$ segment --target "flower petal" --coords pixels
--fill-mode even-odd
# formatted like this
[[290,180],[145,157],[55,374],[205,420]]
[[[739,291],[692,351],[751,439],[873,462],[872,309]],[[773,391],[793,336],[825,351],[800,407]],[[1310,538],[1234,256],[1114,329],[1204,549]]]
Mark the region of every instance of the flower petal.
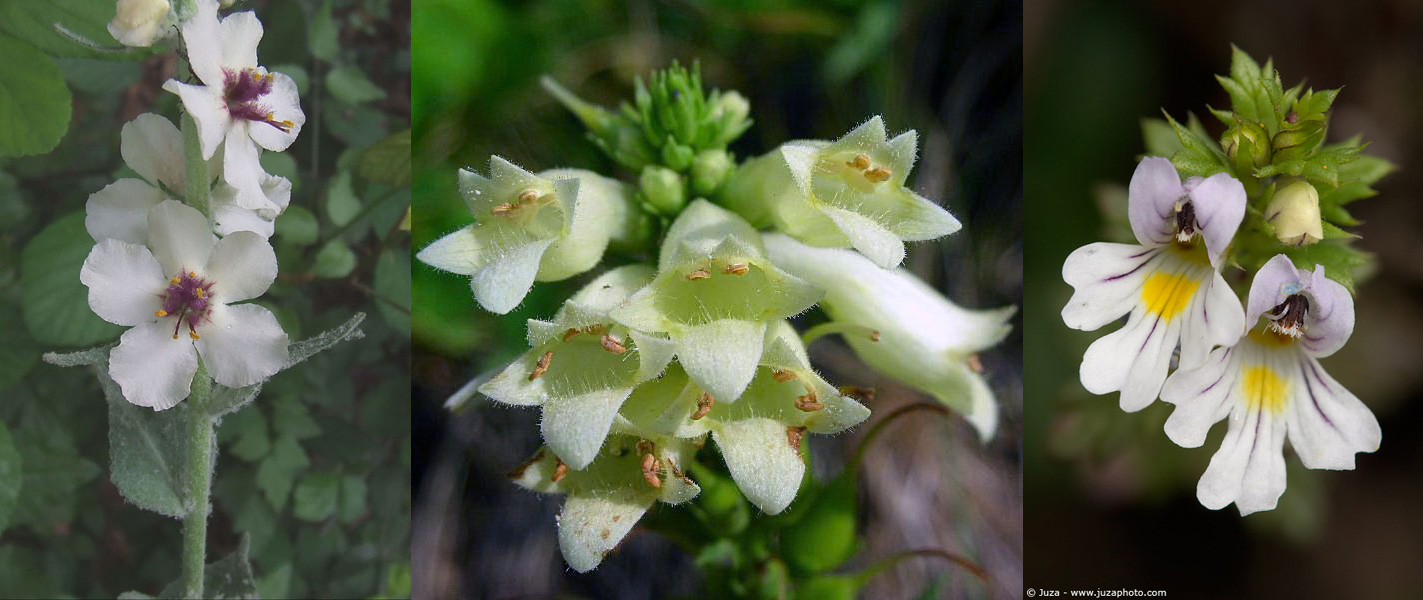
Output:
[[577,572],[584,573],[594,569],[602,560],[628,533],[655,500],[656,496],[649,493],[618,487],[596,496],[573,495],[567,498],[558,518],[559,546],[566,563]]
[[553,240],[539,240],[510,250],[473,274],[471,285],[477,302],[486,309],[497,314],[505,314],[517,306],[531,289],[542,254]]
[[204,40],[205,43],[220,45],[222,63],[225,68],[238,71],[257,67],[257,49],[263,34],[263,27],[254,12],[247,11],[230,14],[220,20],[220,38]]
[[522,355],[479,387],[478,391],[497,402],[515,406],[538,406],[543,404],[546,396],[544,379],[536,378],[532,381],[528,378],[533,371],[538,355],[537,351],[529,351]]
[[1204,363],[1213,346],[1233,346],[1245,331],[1243,308],[1235,293],[1218,272],[1209,271],[1200,273],[1209,278],[1209,283],[1196,291],[1189,302],[1184,318],[1188,319],[1182,330],[1180,368],[1189,369]]
[[461,275],[472,275],[483,267],[487,259],[482,253],[482,246],[473,224],[440,238],[423,249],[416,255],[419,260],[436,268]]
[[260,98],[262,105],[273,114],[272,119],[278,122],[289,121],[293,124],[284,131],[268,123],[252,122],[248,132],[249,136],[260,146],[271,151],[285,151],[297,138],[306,120],[305,115],[301,108],[297,85],[290,76],[277,72],[270,72],[269,75],[273,78],[271,90]]
[[1239,367],[1233,348],[1226,347],[1217,349],[1210,353],[1205,363],[1198,368],[1177,370],[1165,382],[1160,395],[1163,401],[1177,406],[1165,424],[1165,432],[1172,441],[1185,448],[1196,448],[1202,446],[1211,427],[1228,416],[1240,400],[1237,394]]
[[81,267],[80,280],[88,289],[88,301],[92,311],[105,320],[122,326],[136,326],[154,321],[156,311],[162,307],[160,296],[166,288],[167,280],[158,262],[146,247],[118,240],[109,239],[99,242],[91,251]]
[[753,379],[762,351],[762,345],[766,326],[765,322],[729,320],[716,321],[671,332],[670,337],[677,347],[677,357],[692,380],[715,397],[718,402],[735,402]]
[[1134,235],[1141,244],[1148,246],[1162,246],[1168,244],[1176,233],[1175,220],[1175,204],[1186,195],[1179,176],[1169,159],[1160,157],[1146,157],[1139,163],[1129,183],[1128,198],[1128,213]]
[[544,404],[541,425],[541,431],[546,444],[573,469],[581,470],[587,467],[598,454],[607,436],[614,417],[623,403],[632,392],[631,386],[590,391],[579,395],[564,397],[550,396]]
[[1289,295],[1303,291],[1304,285],[1300,280],[1301,271],[1297,269],[1286,255],[1277,255],[1265,263],[1255,275],[1249,291],[1246,314],[1247,323],[1253,325],[1257,319],[1283,302]]
[[878,223],[860,214],[831,206],[825,205],[820,208],[835,224],[850,242],[853,247],[879,266],[887,269],[897,267],[903,260],[905,253],[904,242],[891,231]]
[[1084,387],[1093,394],[1104,394],[1120,390],[1120,406],[1124,411],[1135,412],[1144,408],[1156,399],[1166,377],[1170,360],[1179,336],[1180,320],[1166,321],[1148,313],[1143,309],[1137,309],[1123,328],[1096,340],[1085,353],[1080,369],[1080,378]]
[[126,178],[121,179],[90,195],[86,205],[85,226],[92,238],[98,241],[114,239],[136,244],[146,244],[148,240],[148,211],[168,197],[162,191],[138,179]]
[[150,210],[148,217],[149,246],[162,268],[165,276],[173,276],[185,271],[191,271],[203,268],[207,263],[216,239],[209,227],[207,219],[195,209],[173,200],[165,200]]
[[1313,357],[1327,357],[1338,351],[1351,337],[1355,323],[1355,311],[1352,297],[1343,285],[1326,277],[1323,265],[1317,265],[1315,270],[1310,276],[1310,282],[1307,291],[1311,303],[1305,321],[1305,329],[1301,344]]
[[204,159],[211,159],[223,140],[232,121],[231,117],[221,93],[220,82],[211,87],[184,84],[174,80],[168,80],[162,85],[164,89],[179,96],[187,113],[193,117],[197,126]]
[[215,189],[210,198],[210,207],[214,231],[221,236],[226,236],[236,232],[244,231],[256,233],[265,239],[271,237],[275,230],[274,220],[262,217],[259,212],[240,207],[236,203],[236,189],[225,185]]
[[266,125],[243,122],[236,122],[231,127],[224,144],[224,180],[238,191],[236,202],[239,206],[253,210],[269,208],[270,203],[262,189],[262,183],[265,173],[260,164],[260,150],[245,133],[254,127],[267,127]]
[[960,221],[940,205],[909,190],[902,190],[905,201],[892,208],[892,212],[885,221],[885,226],[904,241],[922,241],[936,239],[959,231],[962,227]]
[[713,428],[713,437],[737,486],[750,501],[768,515],[778,514],[786,508],[795,497],[806,467],[798,451],[789,444],[786,425],[770,418],[749,418],[719,424]]
[[1190,191],[1190,195],[1196,220],[1213,266],[1220,267],[1220,258],[1232,240],[1243,219],[1247,198],[1242,183],[1225,173],[1217,173],[1196,184]]
[[197,327],[200,337],[195,344],[208,371],[216,382],[228,387],[235,388],[255,384],[272,376],[284,366],[288,358],[288,337],[272,313],[265,308],[251,304],[228,306],[214,303],[208,321]]
[[209,86],[216,86],[220,89],[224,83],[222,29],[218,19],[218,4],[216,0],[197,0],[195,4],[196,12],[184,22],[181,29],[186,45],[190,70]]
[[223,304],[230,304],[258,297],[265,293],[275,279],[278,271],[278,267],[274,251],[265,238],[251,231],[238,231],[220,240],[214,247],[205,268],[205,274],[214,283],[214,291]]
[[1154,270],[1151,265],[1162,254],[1160,249],[1136,245],[1099,242],[1078,248],[1064,262],[1062,273],[1063,279],[1074,288],[1074,294],[1062,311],[1062,317],[1066,325],[1075,329],[1091,331],[1116,321],[1140,304],[1140,291],[1145,280]]
[[1229,429],[1220,449],[1213,456],[1197,487],[1198,500],[1207,508],[1218,510],[1234,502],[1242,516],[1260,511],[1273,509],[1286,487],[1286,476],[1283,450],[1286,428],[1283,419],[1273,417],[1266,411],[1258,409],[1236,413],[1229,421]]
[[764,254],[764,248],[755,229],[738,215],[702,199],[698,199],[691,202],[669,227],[660,250],[658,265],[659,272],[673,269],[687,257],[694,256],[698,258],[712,254],[727,238],[734,238],[758,257]]
[[168,119],[153,113],[143,113],[123,126],[121,132],[121,154],[125,163],[148,182],[155,185],[160,182],[172,190],[179,192],[185,190],[185,179],[183,139],[177,127]]
[[133,404],[160,410],[171,408],[189,395],[191,382],[198,366],[198,360],[191,340],[186,336],[174,338],[169,320],[140,324],[121,335],[119,345],[110,353],[109,374],[119,385],[125,398]]
[[1299,357],[1299,374],[1293,378],[1287,412],[1290,442],[1305,466],[1314,469],[1354,469],[1356,453],[1377,451],[1381,440],[1381,430],[1378,422],[1367,406],[1330,376],[1311,355],[1304,354]]

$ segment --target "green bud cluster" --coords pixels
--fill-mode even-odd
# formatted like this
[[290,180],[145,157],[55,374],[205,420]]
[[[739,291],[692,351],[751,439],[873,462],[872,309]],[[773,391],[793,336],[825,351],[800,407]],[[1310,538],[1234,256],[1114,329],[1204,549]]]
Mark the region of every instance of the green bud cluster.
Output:
[[1371,186],[1396,167],[1383,159],[1363,153],[1367,146],[1357,138],[1327,144],[1330,112],[1340,90],[1307,90],[1302,82],[1287,90],[1271,60],[1261,65],[1240,49],[1234,47],[1229,75],[1216,77],[1230,99],[1230,109],[1209,109],[1226,130],[1214,138],[1193,115],[1184,125],[1167,114],[1165,120],[1148,120],[1144,124],[1148,155],[1169,157],[1182,175],[1206,177],[1224,172],[1243,182],[1249,199],[1245,219],[1229,251],[1228,260],[1252,273],[1277,254],[1286,254],[1302,269],[1324,264],[1328,276],[1353,289],[1355,270],[1369,263],[1369,256],[1351,245],[1358,236],[1344,229],[1358,224],[1346,208],[1349,203],[1377,194]]

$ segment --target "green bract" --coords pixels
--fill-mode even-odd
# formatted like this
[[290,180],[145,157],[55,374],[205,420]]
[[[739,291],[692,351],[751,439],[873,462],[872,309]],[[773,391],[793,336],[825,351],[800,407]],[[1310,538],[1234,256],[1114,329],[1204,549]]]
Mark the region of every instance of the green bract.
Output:
[[765,257],[759,234],[739,217],[702,199],[692,203],[670,227],[662,245],[656,279],[609,313],[613,320],[632,329],[668,335],[680,362],[692,379],[722,402],[735,402],[751,380],[762,352],[761,340],[769,323],[795,315],[813,306],[822,292],[778,268]]
[[878,115],[836,141],[799,141],[787,143],[772,152],[747,162],[732,177],[720,195],[724,203],[757,226],[771,226],[807,244],[820,247],[853,247],[884,268],[896,267],[904,258],[904,242],[934,239],[957,231],[961,224],[944,209],[906,187],[906,181],[916,159],[917,135],[913,129],[888,140],[883,122]]
[[436,268],[472,277],[473,294],[482,307],[504,315],[520,303],[535,281],[557,281],[586,271],[597,264],[612,237],[628,234],[632,227],[623,184],[587,171],[568,169],[551,170],[535,175],[497,156],[491,158],[489,178],[468,170],[460,171],[460,190],[477,222],[435,241],[416,256]]

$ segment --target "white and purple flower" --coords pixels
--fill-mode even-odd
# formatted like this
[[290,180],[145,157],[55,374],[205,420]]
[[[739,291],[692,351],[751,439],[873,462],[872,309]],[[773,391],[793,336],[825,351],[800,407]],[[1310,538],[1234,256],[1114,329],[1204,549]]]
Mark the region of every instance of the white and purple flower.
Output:
[[1243,328],[1244,316],[1238,299],[1219,273],[1223,255],[1244,216],[1246,195],[1241,183],[1224,173],[1205,178],[1194,177],[1182,182],[1168,158],[1148,157],[1139,164],[1129,185],[1129,218],[1138,244],[1094,243],[1075,250],[1064,263],[1063,277],[1076,291],[1061,313],[1066,324],[1076,329],[1092,331],[1128,316],[1126,326],[1095,341],[1086,352],[1079,372],[1083,386],[1095,395],[1121,391],[1120,406],[1130,413],[1146,408],[1158,395],[1179,342],[1181,368],[1200,366],[1213,346],[1233,343]]
[[1351,336],[1355,318],[1352,299],[1344,286],[1325,277],[1324,268],[1318,265],[1313,272],[1296,268],[1287,257],[1278,254],[1257,273],[1249,294],[1247,319],[1261,322],[1232,345],[1215,349],[1201,367],[1176,371],[1165,383],[1160,398],[1177,406],[1164,427],[1170,439],[1186,448],[1200,447],[1213,424],[1229,416],[1228,433],[1197,486],[1198,500],[1209,509],[1220,509],[1233,502],[1242,515],[1273,509],[1287,486],[1283,447],[1286,437],[1305,466],[1314,469],[1353,470],[1355,453],[1377,451],[1382,433],[1376,418],[1361,401],[1326,373],[1316,359],[1334,354]]
[[103,239],[89,252],[79,277],[89,289],[88,299],[92,311],[108,322],[130,327],[110,355],[109,372],[129,402],[159,410],[170,408],[188,396],[199,359],[216,382],[232,388],[254,384],[275,374],[288,360],[287,336],[269,310],[253,304],[233,304],[261,296],[274,280],[278,270],[274,251],[264,238],[253,232],[236,232],[220,240],[211,232],[206,218],[195,209],[167,199],[148,211],[146,246],[116,239]]

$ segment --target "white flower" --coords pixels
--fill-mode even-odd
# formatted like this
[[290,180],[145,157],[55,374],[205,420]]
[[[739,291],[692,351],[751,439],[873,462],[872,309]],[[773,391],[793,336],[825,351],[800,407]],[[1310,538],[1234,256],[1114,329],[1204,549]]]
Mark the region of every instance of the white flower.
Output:
[[1063,264],[1063,279],[1076,290],[1061,314],[1068,327],[1091,331],[1129,315],[1125,327],[1094,342],[1085,353],[1079,374],[1084,388],[1097,395],[1120,390],[1120,407],[1130,413],[1146,407],[1158,396],[1178,341],[1181,347],[1180,368],[1200,366],[1213,346],[1233,343],[1243,328],[1244,319],[1240,303],[1219,272],[1221,257],[1244,216],[1246,197],[1242,184],[1224,173],[1181,182],[1172,164],[1166,158],[1148,157],[1139,164],[1129,185],[1129,215],[1133,232],[1141,245],[1096,243],[1075,250]]
[[1166,382],[1160,398],[1177,406],[1164,427],[1170,439],[1186,448],[1201,447],[1211,426],[1229,416],[1228,433],[1198,484],[1197,497],[1206,508],[1219,509],[1234,502],[1242,515],[1273,509],[1287,486],[1282,447],[1287,437],[1303,464],[1312,469],[1353,470],[1355,453],[1377,451],[1382,433],[1376,418],[1361,401],[1326,373],[1316,359],[1333,354],[1345,343],[1353,331],[1354,311],[1351,297],[1342,284],[1326,279],[1322,265],[1313,272],[1297,270],[1286,256],[1278,255],[1261,268],[1251,287],[1247,317],[1253,322],[1263,316],[1264,320],[1234,345],[1213,350],[1205,364],[1196,369],[1176,371]]
[[878,342],[863,335],[845,335],[845,340],[867,364],[930,395],[966,416],[985,440],[992,436],[997,424],[997,406],[992,392],[973,363],[974,354],[997,344],[1012,330],[1008,321],[1017,309],[1010,307],[981,311],[962,309],[904,269],[883,270],[860,254],[846,250],[811,248],[780,234],[763,235],[767,251],[775,264],[827,291],[820,305],[835,321],[878,332]]
[[91,309],[106,321],[130,327],[110,355],[109,372],[130,402],[160,410],[171,408],[188,395],[200,355],[208,372],[217,383],[230,387],[249,386],[275,374],[287,359],[287,337],[270,310],[251,304],[232,304],[263,295],[275,278],[278,266],[271,246],[255,232],[237,232],[218,241],[200,212],[170,199],[149,210],[147,247],[115,239],[102,240],[92,249],[81,270],[80,279],[89,289],[88,299]]
[[[95,240],[114,239],[142,245],[147,241],[148,211],[164,199],[181,198],[186,190],[185,161],[181,133],[170,121],[156,114],[144,113],[124,125],[121,132],[121,153],[125,162],[144,179],[124,178],[91,195],[86,205],[86,229]],[[286,207],[290,200],[291,184],[286,178],[260,173],[260,183],[266,201],[262,209],[252,210],[239,206],[236,201],[237,191],[225,182],[212,191],[210,206],[213,230],[222,236],[237,231],[253,231],[268,239],[274,233],[274,220]],[[220,160],[220,154],[209,163],[209,177]]]
[[630,228],[631,218],[624,196],[628,193],[623,184],[588,171],[568,169],[549,170],[535,175],[495,155],[490,161],[489,178],[467,170],[459,171],[461,193],[477,222],[431,243],[416,256],[422,262],[443,270],[472,277],[471,285],[476,302],[493,313],[504,314],[514,309],[528,293],[534,281],[558,281],[591,270],[601,259],[612,237]]
[[126,46],[149,47],[156,41],[169,35],[169,28],[177,22],[168,0],[117,0],[115,18],[108,25],[108,30],[115,39]]
[[821,296],[820,290],[776,267],[765,255],[760,234],[737,215],[701,199],[691,202],[669,227],[660,250],[657,276],[609,314],[614,321],[637,331],[666,334],[674,346],[677,359],[693,381],[721,402],[735,402],[751,382],[763,353],[763,340],[769,325],[809,309]]
[[284,151],[296,138],[305,120],[299,101],[296,84],[290,77],[279,73],[271,73],[257,64],[256,50],[263,34],[263,27],[252,12],[234,13],[219,21],[217,0],[196,0],[197,13],[182,25],[182,31],[192,71],[205,85],[191,85],[172,80],[165,82],[164,89],[178,95],[198,126],[203,158],[210,159],[222,143],[224,150],[224,179],[238,191],[237,202],[242,207],[255,210],[265,207],[269,203],[262,191],[258,145],[272,151]]
[[905,254],[904,242],[934,239],[957,231],[961,224],[942,207],[910,190],[905,183],[916,159],[917,135],[912,129],[889,140],[882,120],[878,115],[834,142],[812,140],[789,142],[770,153],[749,161],[734,174],[722,195],[727,205],[758,227],[770,225],[808,245],[820,247],[853,247],[884,268],[899,266]]

